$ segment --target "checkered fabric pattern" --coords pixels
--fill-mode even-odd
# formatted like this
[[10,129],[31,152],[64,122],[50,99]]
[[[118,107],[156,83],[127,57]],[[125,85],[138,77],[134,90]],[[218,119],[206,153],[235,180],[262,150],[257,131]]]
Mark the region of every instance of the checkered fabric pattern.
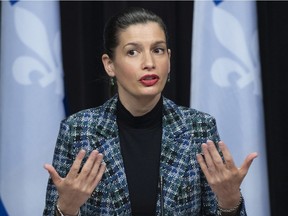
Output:
[[[160,164],[160,175],[163,176],[164,182],[163,187],[165,215],[171,215],[184,216],[191,215],[195,216],[222,215],[217,207],[217,201],[215,196],[207,182],[203,173],[196,159],[196,154],[201,152],[201,144],[209,139],[217,143],[219,140],[215,119],[209,115],[199,111],[177,105],[165,97],[163,100],[163,123],[162,146]],[[106,215],[131,215],[131,207],[127,182],[123,161],[120,150],[118,130],[116,119],[116,105],[118,98],[116,95],[101,106],[94,108],[81,111],[73,115],[62,121],[56,145],[54,157],[53,161],[53,165],[62,177],[66,176],[76,156],[80,149],[84,149],[88,152],[87,157],[92,150],[96,149],[104,155],[104,160],[107,166],[104,176],[92,195],[88,200],[81,208],[81,214],[85,216]],[[46,200],[46,204],[43,215],[54,215],[58,194],[54,184],[49,178],[47,189]],[[159,190],[157,207],[155,215],[160,215],[160,188]],[[244,216],[246,215],[244,203],[242,203],[240,215]]]

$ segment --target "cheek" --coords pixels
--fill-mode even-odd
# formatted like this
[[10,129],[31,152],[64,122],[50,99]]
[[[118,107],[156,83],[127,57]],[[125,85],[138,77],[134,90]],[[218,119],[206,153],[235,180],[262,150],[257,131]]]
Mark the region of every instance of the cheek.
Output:
[[125,81],[123,82],[128,81],[132,81],[136,76],[137,78],[137,73],[135,69],[132,65],[126,64],[126,65],[121,67],[121,68],[116,69],[116,77],[120,80]]
[[163,62],[162,66],[163,70],[163,73],[169,73],[170,71],[170,61],[167,61]]

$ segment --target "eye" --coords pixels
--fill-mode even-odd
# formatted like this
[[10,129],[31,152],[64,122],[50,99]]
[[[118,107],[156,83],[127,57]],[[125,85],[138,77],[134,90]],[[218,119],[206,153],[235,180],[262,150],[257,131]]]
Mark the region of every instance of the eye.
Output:
[[127,52],[128,56],[133,56],[137,55],[137,51],[135,50],[130,50]]
[[166,51],[165,50],[164,48],[155,48],[153,51],[154,53],[158,54],[162,54]]

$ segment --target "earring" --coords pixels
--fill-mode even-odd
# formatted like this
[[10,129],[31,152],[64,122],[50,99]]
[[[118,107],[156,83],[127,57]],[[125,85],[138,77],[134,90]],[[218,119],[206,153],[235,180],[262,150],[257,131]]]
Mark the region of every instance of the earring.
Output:
[[168,73],[167,83],[168,82],[170,82],[170,73]]
[[111,86],[114,86],[115,82],[114,84],[114,77],[110,77],[110,82]]

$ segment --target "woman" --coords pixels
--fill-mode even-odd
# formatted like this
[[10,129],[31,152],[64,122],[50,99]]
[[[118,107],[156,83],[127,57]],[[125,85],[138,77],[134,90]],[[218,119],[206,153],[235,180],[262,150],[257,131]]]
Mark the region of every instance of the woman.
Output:
[[209,115],[193,109],[178,106],[162,96],[162,91],[169,77],[171,52],[167,45],[167,34],[165,25],[161,19],[153,13],[144,9],[134,8],[129,8],[110,19],[106,25],[104,33],[104,45],[106,50],[102,58],[103,65],[112,82],[117,82],[118,93],[101,106],[76,113],[62,122],[54,154],[53,165],[44,164],[50,175],[47,189],[46,206],[43,215],[179,215],[246,215],[244,201],[240,192],[240,186],[253,160],[257,156],[256,152],[248,155],[241,168],[236,167],[226,146],[219,138],[214,118]]

